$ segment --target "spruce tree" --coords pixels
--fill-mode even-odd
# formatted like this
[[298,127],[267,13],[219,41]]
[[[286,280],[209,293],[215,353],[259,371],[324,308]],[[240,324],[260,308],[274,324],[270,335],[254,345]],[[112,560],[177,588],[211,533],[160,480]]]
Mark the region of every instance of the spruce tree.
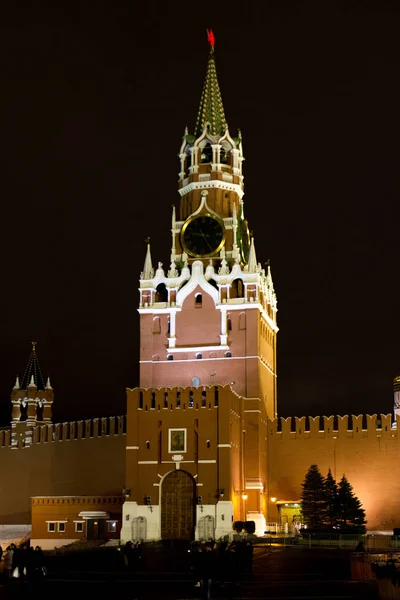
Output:
[[324,479],[319,470],[317,464],[312,464],[309,469],[302,484],[301,503],[302,501],[302,512],[305,524],[310,528],[322,528],[326,523],[326,506],[327,508],[326,496],[324,486]]
[[359,499],[354,494],[353,489],[344,474],[338,486],[338,524],[342,529],[357,528],[358,531],[364,533],[366,529],[365,527],[366,523],[365,512]]
[[337,527],[338,523],[339,502],[338,501],[338,487],[336,481],[332,475],[330,468],[324,482],[324,486],[326,502],[326,526],[330,528]]

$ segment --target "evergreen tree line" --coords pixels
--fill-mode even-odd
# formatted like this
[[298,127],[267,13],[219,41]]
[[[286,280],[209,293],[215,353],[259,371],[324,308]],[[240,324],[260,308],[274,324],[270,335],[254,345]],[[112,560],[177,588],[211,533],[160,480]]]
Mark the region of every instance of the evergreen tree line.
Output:
[[332,529],[349,532],[365,533],[365,527],[366,523],[365,512],[360,501],[355,495],[351,485],[344,475],[338,484],[329,470],[325,479],[321,474],[317,465],[313,464],[309,469],[302,484],[302,491],[301,496],[303,520],[309,529]]

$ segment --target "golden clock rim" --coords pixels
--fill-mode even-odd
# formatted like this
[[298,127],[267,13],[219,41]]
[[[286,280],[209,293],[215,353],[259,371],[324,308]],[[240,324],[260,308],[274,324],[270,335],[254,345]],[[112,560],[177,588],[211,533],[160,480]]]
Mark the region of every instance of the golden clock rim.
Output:
[[[182,249],[193,258],[208,258],[214,256],[221,250],[225,243],[226,239],[226,232],[223,220],[217,216],[210,213],[201,213],[201,214],[190,216],[185,222],[182,227],[180,234],[180,238]],[[223,232],[223,236],[221,241],[218,247],[210,253],[206,254],[196,254],[191,251],[187,246],[184,240],[184,234],[187,228],[192,222],[196,220],[201,217],[208,217],[216,221],[221,225]]]

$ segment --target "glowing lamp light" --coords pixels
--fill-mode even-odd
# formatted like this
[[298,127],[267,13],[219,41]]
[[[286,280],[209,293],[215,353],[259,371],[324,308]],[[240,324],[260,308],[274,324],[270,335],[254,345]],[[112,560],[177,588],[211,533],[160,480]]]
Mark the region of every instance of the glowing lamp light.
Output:
[[243,493],[242,495],[242,499],[245,500],[247,500],[248,496],[246,493]]
[[277,498],[275,497],[271,497],[270,500],[273,504],[274,503],[277,501]]

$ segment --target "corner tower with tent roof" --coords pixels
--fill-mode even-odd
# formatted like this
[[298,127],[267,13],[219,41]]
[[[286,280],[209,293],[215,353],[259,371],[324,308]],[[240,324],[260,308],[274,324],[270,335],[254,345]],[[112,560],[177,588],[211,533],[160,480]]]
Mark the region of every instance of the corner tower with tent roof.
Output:
[[259,531],[264,529],[266,474],[265,421],[276,416],[276,368],[277,302],[269,266],[265,271],[257,261],[254,238],[250,237],[244,209],[243,152],[241,135],[231,136],[226,119],[216,72],[213,37],[211,35],[207,71],[194,133],[185,132],[180,150],[179,201],[172,211],[170,265],[166,273],[161,262],[154,270],[148,241],[144,267],[140,277],[140,389],[128,390],[128,435],[125,515],[122,539],[134,539],[140,523],[146,522],[146,538],[191,537],[220,537],[232,532],[232,520],[255,520]]
[[46,384],[43,377],[36,351],[36,342],[32,342],[32,350],[23,376],[21,380],[17,377],[11,395],[12,410],[11,433],[11,447],[15,449],[20,447],[21,439],[25,447],[31,445],[33,428],[38,425],[50,423],[52,418],[52,406],[54,398],[54,393],[48,377]]

